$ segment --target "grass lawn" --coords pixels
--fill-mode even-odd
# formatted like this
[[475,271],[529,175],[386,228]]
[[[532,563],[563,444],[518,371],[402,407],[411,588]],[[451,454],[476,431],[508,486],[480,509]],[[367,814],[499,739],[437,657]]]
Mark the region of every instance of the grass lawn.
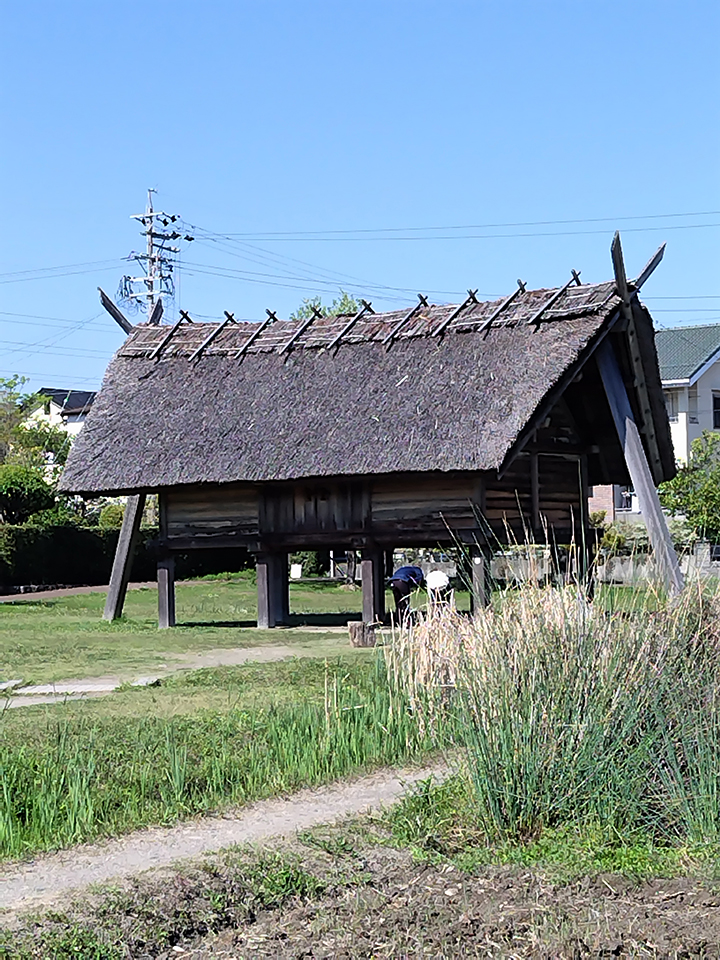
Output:
[[[277,645],[290,646],[300,656],[334,656],[349,649],[345,621],[360,617],[362,591],[341,585],[290,584],[291,626],[259,631],[256,627],[256,587],[251,577],[243,576],[230,580],[203,580],[177,586],[177,628],[157,631],[157,592],[153,589],[129,590],[123,619],[111,624],[100,619],[106,595],[97,593],[46,600],[22,600],[0,604],[0,680],[22,678],[27,684],[114,674],[130,678],[136,673],[173,665],[173,657],[212,649]],[[460,599],[467,607],[467,594]]]
[[0,713],[0,859],[122,833],[149,824],[166,823],[337,779],[355,772],[426,757],[445,743],[436,731],[420,731],[403,695],[393,693],[387,684],[380,651],[355,651],[331,660],[308,658],[187,672],[162,682],[161,686],[122,691],[103,700],[32,707]]

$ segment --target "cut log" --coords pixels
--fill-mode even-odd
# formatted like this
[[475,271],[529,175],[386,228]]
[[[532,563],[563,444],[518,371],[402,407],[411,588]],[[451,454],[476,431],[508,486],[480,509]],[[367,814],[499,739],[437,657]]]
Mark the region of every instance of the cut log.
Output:
[[349,621],[348,626],[350,640],[352,647],[374,647],[376,644],[375,624],[358,621]]

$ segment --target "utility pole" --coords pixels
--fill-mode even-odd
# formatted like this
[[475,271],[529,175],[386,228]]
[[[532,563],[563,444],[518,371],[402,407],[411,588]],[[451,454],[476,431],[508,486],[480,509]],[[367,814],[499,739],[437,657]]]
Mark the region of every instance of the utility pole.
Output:
[[120,299],[131,303],[148,314],[150,323],[159,323],[162,315],[161,297],[171,298],[175,295],[173,273],[176,262],[176,255],[180,253],[180,248],[170,244],[181,239],[189,242],[195,239],[189,235],[184,236],[170,226],[180,219],[177,215],[154,210],[153,195],[157,191],[150,187],[145,213],[130,216],[144,226],[140,234],[146,237],[146,253],[132,252],[127,259],[136,261],[144,273],[140,276],[126,276],[121,279],[119,290]]

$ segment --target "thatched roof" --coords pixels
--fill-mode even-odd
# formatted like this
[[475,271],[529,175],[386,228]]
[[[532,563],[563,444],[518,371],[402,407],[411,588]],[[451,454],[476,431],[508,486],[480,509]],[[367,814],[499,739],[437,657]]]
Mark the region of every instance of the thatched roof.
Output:
[[[617,315],[620,301],[611,283],[570,287],[536,323],[528,323],[557,291],[543,289],[521,293],[488,328],[486,322],[503,302],[469,303],[439,336],[433,335],[456,308],[452,306],[423,306],[402,326],[408,311],[364,315],[332,349],[328,348],[350,317],[318,318],[284,351],[305,321],[276,321],[257,336],[260,324],[203,324],[182,324],[168,337],[170,327],[138,325],[111,361],[102,387],[70,456],[60,484],[62,490],[94,494],[207,482],[258,481],[422,471],[490,470],[499,468],[548,395],[583,360]],[[212,332],[217,334],[198,357],[191,357]]]

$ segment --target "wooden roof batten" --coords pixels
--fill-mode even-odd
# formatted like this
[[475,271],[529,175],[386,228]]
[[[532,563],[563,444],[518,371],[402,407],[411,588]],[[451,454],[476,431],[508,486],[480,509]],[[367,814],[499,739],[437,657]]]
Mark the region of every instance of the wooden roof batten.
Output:
[[275,312],[266,308],[267,317],[251,334],[235,355],[235,359],[242,359],[247,352],[250,346],[256,341],[269,325],[278,319]]
[[468,307],[472,304],[478,304],[477,295],[478,289],[473,290],[468,289],[468,295],[466,299],[453,310],[451,312],[432,333],[433,336],[441,336],[454,320]]
[[423,294],[418,294],[419,302],[412,308],[394,325],[386,336],[382,339],[382,345],[389,349],[394,339],[403,327],[424,307],[430,307],[427,299]]
[[280,351],[281,354],[288,352],[299,338],[311,325],[317,319],[322,319],[324,315],[314,304],[311,304],[312,315],[303,322],[298,329],[282,347]]
[[184,322],[194,323],[185,310],[180,310],[180,318],[170,329],[163,339],[157,345],[150,355],[149,359],[152,360],[158,359],[162,351],[169,343],[176,332]]
[[210,345],[229,324],[237,322],[232,314],[225,310],[225,315],[226,319],[217,326],[205,339],[200,345],[191,355],[188,359],[189,364],[198,358],[209,344]]
[[538,324],[542,318],[568,290],[570,286],[574,283],[578,286],[582,285],[580,279],[580,272],[573,269],[571,279],[562,287],[557,290],[527,321],[528,325]]
[[492,325],[504,311],[508,307],[512,304],[519,295],[526,292],[526,284],[521,280],[517,279],[518,289],[504,299],[488,318],[480,326],[478,333],[488,332]]
[[339,345],[343,338],[366,313],[374,314],[375,312],[372,308],[372,303],[362,299],[360,299],[361,307],[348,321],[341,330],[330,343],[326,349],[331,350]]

